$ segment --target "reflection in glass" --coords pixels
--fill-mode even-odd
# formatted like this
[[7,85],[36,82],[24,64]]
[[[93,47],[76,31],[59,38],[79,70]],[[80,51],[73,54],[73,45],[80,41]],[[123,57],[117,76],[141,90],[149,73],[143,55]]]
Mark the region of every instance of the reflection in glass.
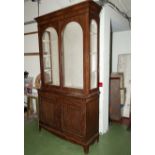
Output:
[[67,87],[81,89],[83,89],[83,32],[81,26],[76,22],[71,22],[67,24],[64,30],[62,38],[63,38],[63,64],[64,82],[64,86]]
[[42,38],[43,52],[44,71],[44,77],[45,83],[47,83],[53,85],[60,85],[59,72],[59,63],[58,46],[58,38],[57,33],[55,29],[51,27],[52,28],[47,28],[44,33]]
[[91,21],[90,30],[90,79],[91,77],[90,88],[92,89],[97,88],[97,24],[95,20],[93,20]]

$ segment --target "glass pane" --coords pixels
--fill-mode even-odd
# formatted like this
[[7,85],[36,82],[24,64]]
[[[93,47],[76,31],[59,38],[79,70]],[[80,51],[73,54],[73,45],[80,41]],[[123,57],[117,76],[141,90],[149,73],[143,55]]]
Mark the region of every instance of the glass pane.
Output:
[[44,70],[44,75],[45,83],[47,83],[53,85],[60,85],[59,72],[59,63],[58,46],[58,38],[57,33],[55,29],[51,27],[51,28],[46,29],[46,30],[43,35],[42,41],[43,47],[43,54]]
[[71,23],[67,24],[64,30],[63,36],[63,64],[64,82],[64,86],[67,87],[81,89],[83,89],[83,32],[81,26],[76,22],[69,22]]
[[90,74],[91,79],[90,88],[92,89],[97,88],[97,24],[95,20],[93,20],[91,21],[90,30],[90,72],[91,76]]

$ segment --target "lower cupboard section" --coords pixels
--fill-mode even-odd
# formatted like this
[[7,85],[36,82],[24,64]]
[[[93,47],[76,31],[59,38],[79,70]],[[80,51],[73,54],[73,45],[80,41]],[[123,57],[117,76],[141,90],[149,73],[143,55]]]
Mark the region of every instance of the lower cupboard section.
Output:
[[40,128],[44,128],[53,133],[63,138],[79,144],[83,146],[86,153],[88,152],[89,146],[92,143],[96,140],[98,140],[99,135],[98,132],[98,121],[99,113],[98,115],[99,110],[98,101],[99,103],[98,95],[93,96],[89,98],[80,98],[70,97],[58,95],[49,95],[44,93],[40,93],[39,98],[39,126]]

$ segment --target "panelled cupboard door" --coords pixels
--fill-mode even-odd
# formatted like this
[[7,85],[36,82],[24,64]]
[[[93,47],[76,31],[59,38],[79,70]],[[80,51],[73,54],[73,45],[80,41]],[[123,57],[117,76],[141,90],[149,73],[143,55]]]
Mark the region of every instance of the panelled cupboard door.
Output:
[[84,136],[84,131],[85,119],[85,115],[83,111],[84,111],[84,107],[80,105],[76,104],[68,103],[70,102],[65,102],[65,104],[63,104],[62,113],[62,130],[66,133],[77,136],[81,137]]
[[42,98],[41,101],[39,111],[40,109],[40,121],[47,125],[49,125],[55,128],[59,128],[60,126],[60,116],[59,118],[61,107],[60,109],[60,104],[58,103],[56,103],[56,99],[55,98],[53,99]]

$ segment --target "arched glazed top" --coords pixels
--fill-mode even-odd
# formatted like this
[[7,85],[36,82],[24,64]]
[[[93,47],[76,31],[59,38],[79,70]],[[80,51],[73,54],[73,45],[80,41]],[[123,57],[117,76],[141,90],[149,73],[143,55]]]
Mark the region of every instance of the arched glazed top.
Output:
[[58,43],[58,35],[55,29],[56,28],[50,27],[48,28],[46,28],[43,34],[42,39],[43,58],[44,70],[44,81],[46,84],[55,85],[57,86],[60,85],[59,70],[59,60]]
[[98,53],[97,55],[98,51],[97,53],[98,48],[96,47],[98,47],[97,42],[97,31],[98,31],[97,27],[97,23],[93,18],[90,23],[90,88],[93,89],[97,88],[98,84],[96,83],[98,82],[97,77],[97,63],[98,59],[97,61]]
[[62,34],[63,50],[63,65],[64,83],[64,87],[68,87],[72,88],[83,89],[83,31],[81,25],[77,22],[71,21],[73,22],[70,22],[65,26]]

